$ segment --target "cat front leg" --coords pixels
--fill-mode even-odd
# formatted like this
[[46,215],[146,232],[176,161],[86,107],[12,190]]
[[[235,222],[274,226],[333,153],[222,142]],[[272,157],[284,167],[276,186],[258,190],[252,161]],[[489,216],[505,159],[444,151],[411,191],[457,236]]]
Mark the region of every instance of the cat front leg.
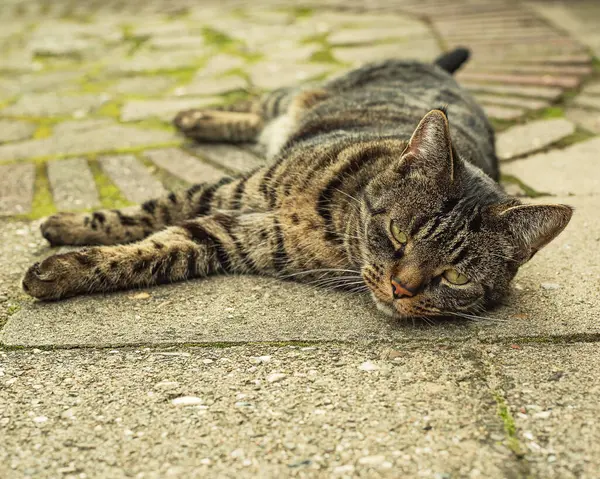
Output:
[[260,233],[264,219],[262,214],[231,215],[220,213],[183,222],[180,226],[174,226],[154,234],[139,242],[125,245],[93,247],[52,256],[30,267],[22,281],[24,291],[34,297],[45,300],[55,300],[77,295],[143,287],[201,277],[221,272],[258,272],[272,266],[272,246]]

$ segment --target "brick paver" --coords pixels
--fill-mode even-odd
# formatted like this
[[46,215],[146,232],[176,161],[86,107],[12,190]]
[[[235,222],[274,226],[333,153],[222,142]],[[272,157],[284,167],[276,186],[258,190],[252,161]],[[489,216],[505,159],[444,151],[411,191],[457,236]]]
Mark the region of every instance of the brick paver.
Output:
[[159,196],[166,192],[160,182],[153,177],[142,163],[140,163],[133,155],[117,155],[99,158],[99,162],[103,170],[118,187],[129,201],[136,203],[140,203]]
[[218,180],[226,174],[226,172],[200,160],[197,158],[177,148],[167,148],[169,149],[151,150],[145,151],[143,155],[161,168],[176,176],[183,181],[190,183],[213,182]]
[[33,190],[35,175],[35,166],[32,164],[18,164],[16,165],[0,165],[0,216],[30,213],[33,196]]
[[58,209],[63,211],[87,209],[100,206],[100,202],[98,196],[94,179],[86,160],[79,158],[68,159],[49,162],[47,170],[55,204]]

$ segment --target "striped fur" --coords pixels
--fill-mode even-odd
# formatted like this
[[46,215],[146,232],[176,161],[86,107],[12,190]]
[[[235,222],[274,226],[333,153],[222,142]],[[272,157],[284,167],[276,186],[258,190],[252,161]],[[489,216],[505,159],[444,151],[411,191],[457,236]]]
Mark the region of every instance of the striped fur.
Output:
[[[40,299],[58,299],[74,295],[151,285],[227,272],[289,277],[329,287],[370,291],[379,309],[399,317],[474,313],[500,300],[519,266],[564,229],[571,216],[570,208],[560,205],[528,207],[507,196],[494,180],[499,176],[492,129],[480,107],[445,71],[433,65],[393,60],[368,65],[315,88],[284,88],[226,111],[190,110],[177,115],[174,123],[187,135],[198,140],[263,141],[270,154],[270,164],[244,176],[225,178],[214,184],[203,184],[147,202],[131,211],[102,211],[89,214],[60,214],[49,218],[42,226],[42,233],[52,244],[101,245],[51,257],[29,269],[22,284],[26,292]],[[443,275],[451,267],[470,278],[464,285],[451,284]],[[407,234],[408,241],[400,245],[389,230],[392,220]],[[390,279],[403,282],[402,291],[414,292],[410,297],[395,298]]]

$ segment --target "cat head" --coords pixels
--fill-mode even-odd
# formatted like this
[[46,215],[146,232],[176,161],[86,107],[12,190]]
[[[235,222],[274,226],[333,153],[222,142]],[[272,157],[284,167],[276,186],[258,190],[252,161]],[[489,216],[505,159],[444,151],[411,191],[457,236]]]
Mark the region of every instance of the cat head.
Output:
[[567,226],[572,214],[572,208],[565,205],[525,205],[505,194],[499,186],[479,169],[460,159],[452,146],[447,115],[441,110],[433,110],[422,119],[400,157],[400,161],[391,164],[385,173],[374,178],[366,188],[361,207],[361,253],[363,260],[362,275],[380,309],[392,315],[404,317],[466,314],[479,311],[494,304],[508,292],[509,284],[520,266],[551,241]]

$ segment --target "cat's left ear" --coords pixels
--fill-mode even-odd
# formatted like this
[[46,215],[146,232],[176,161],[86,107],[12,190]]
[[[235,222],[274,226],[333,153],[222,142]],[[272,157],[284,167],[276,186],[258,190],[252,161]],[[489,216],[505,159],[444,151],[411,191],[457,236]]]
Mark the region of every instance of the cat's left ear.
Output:
[[525,262],[529,260],[537,251],[548,244],[562,232],[572,218],[573,208],[569,206],[560,204],[548,204],[546,205],[521,205],[509,207],[498,214],[515,239],[523,252]]
[[455,162],[450,135],[448,118],[445,112],[440,109],[435,109],[426,114],[420,122],[413,134],[403,154],[403,166],[408,168],[408,172],[417,171],[421,174],[445,183],[453,183]]

